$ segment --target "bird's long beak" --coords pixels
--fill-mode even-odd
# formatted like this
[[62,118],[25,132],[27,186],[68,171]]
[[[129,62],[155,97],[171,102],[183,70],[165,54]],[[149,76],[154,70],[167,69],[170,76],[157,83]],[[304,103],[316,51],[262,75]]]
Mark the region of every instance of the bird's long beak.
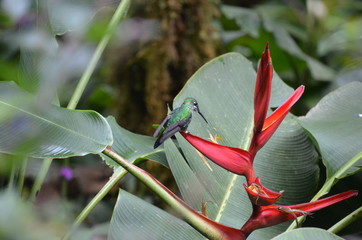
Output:
[[204,116],[200,111],[198,108],[197,111],[202,117],[205,121],[207,124],[208,122]]

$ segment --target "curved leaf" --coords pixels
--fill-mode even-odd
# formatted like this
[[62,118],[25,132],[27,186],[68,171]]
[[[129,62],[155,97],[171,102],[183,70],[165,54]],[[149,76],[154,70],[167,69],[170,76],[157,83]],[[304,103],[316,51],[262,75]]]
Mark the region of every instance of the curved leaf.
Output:
[[340,237],[325,230],[317,228],[301,228],[303,229],[298,229],[291,231],[286,232],[275,237],[271,239],[274,240],[288,240],[292,239],[305,240],[315,239],[322,240],[340,240],[344,239]]
[[[311,109],[305,117],[300,117],[298,120],[305,129],[312,134],[316,141],[322,156],[325,165],[327,169],[327,179],[333,175],[345,164],[356,155],[362,151],[362,97],[361,99],[362,86],[362,82],[353,82],[342,87],[324,97],[315,107]],[[358,167],[352,167],[346,174],[359,170]],[[356,166],[362,164],[356,164]]]
[[[129,131],[123,128],[118,125],[115,118],[111,116],[107,118],[107,120],[112,130],[113,137],[114,141],[112,147],[112,149],[128,161],[137,163],[137,161],[142,161],[146,159],[154,161],[168,167],[168,164],[166,159],[165,154],[163,149],[153,149],[155,138],[147,136],[136,134]],[[121,167],[102,153],[102,157],[106,162],[107,164],[113,167]]]
[[46,158],[44,157],[58,158],[102,152],[104,148],[112,143],[111,129],[104,118],[96,112],[92,111],[69,110],[52,105],[48,103],[41,102],[34,96],[24,91],[11,82],[0,82],[0,111],[2,115],[0,118],[0,152],[15,154],[22,154],[34,157]]
[[112,218],[109,230],[108,239],[112,240],[127,239],[148,239],[153,240],[166,239],[170,240],[189,239],[204,239],[204,237],[189,225],[183,221],[158,208],[135,196],[123,190],[121,190],[119,194]]

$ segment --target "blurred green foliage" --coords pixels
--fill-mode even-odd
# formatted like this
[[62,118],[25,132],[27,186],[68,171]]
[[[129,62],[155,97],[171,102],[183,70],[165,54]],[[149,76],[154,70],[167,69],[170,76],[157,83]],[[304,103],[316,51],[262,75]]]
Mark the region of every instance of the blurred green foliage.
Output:
[[257,62],[260,50],[265,42],[269,40],[272,50],[273,64],[276,71],[289,85],[295,87],[301,84],[306,85],[306,92],[303,97],[303,106],[299,106],[298,114],[304,114],[313,106],[327,93],[349,82],[362,80],[362,74],[361,70],[362,64],[361,58],[362,48],[361,39],[362,31],[360,25],[362,18],[362,3],[358,1],[324,0],[309,0],[305,1],[267,1],[263,4],[248,8],[244,8],[233,6],[223,6],[221,10],[223,14],[220,22],[221,36],[227,51],[238,51]]
[[[224,52],[234,51],[240,52],[256,65],[266,41],[268,41],[272,50],[273,64],[277,73],[293,88],[301,84],[306,85],[306,91],[298,108],[293,111],[299,114],[305,113],[330,91],[353,81],[362,81],[362,2],[351,0],[332,0],[280,1],[274,0],[247,7],[218,4],[221,15],[215,18],[215,27]],[[112,14],[119,1],[75,0],[56,1],[2,0],[0,12],[0,81],[15,81],[23,88],[32,92],[45,102],[58,102],[62,107],[66,105],[97,44],[103,35]],[[59,208],[41,217],[32,210],[33,204],[21,201],[21,196],[10,192],[1,192],[0,197],[0,204],[3,208],[0,229],[0,238],[17,239],[49,239],[53,236],[60,236],[79,211],[63,211],[68,217],[58,215],[64,210]],[[154,33],[150,39],[160,37],[159,28],[150,26],[158,26],[162,24],[159,19],[143,19],[152,21],[152,25],[144,25],[139,19],[120,25],[119,33],[114,39],[92,79],[79,105],[80,109],[93,109],[105,115],[112,114],[117,101],[117,90],[105,80],[111,78],[110,68],[118,65],[114,63],[123,53],[119,50],[119,46],[130,46],[136,42],[148,42],[147,37],[138,32],[140,28]],[[7,188],[15,170],[22,165],[24,159],[0,154],[0,185],[3,190]],[[82,192],[82,196],[66,203],[72,207],[82,205],[89,196]],[[80,161],[72,159],[71,166],[73,167],[83,161],[99,164],[99,158],[85,157]],[[104,219],[96,214],[90,226],[101,224]],[[34,174],[30,174],[28,169],[25,183],[31,185]],[[37,170],[38,166],[30,159],[28,168]],[[148,6],[136,5],[143,1],[135,1],[132,7],[136,9]],[[38,235],[33,231],[34,227],[41,229],[44,235]],[[59,181],[58,168],[53,166],[53,173]],[[102,234],[106,233],[107,226],[100,225]],[[80,235],[85,236],[79,231],[76,239],[81,239]],[[55,191],[60,192],[60,187],[56,185]],[[24,228],[23,233],[18,232],[18,228]],[[135,66],[125,66],[133,69],[137,72]],[[50,220],[44,225],[43,219]],[[53,201],[49,194],[48,201]]]

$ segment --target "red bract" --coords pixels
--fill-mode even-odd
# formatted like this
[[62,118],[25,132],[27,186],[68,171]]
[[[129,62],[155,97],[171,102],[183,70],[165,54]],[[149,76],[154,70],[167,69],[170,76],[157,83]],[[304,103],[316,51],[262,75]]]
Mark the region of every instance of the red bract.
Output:
[[310,213],[321,209],[349,198],[358,194],[358,191],[352,190],[312,202],[308,203],[287,206],[273,205],[263,206],[259,206],[253,205],[253,212],[251,216],[241,229],[246,237],[253,231],[257,229],[271,226],[290,220],[295,219],[300,216],[305,215],[309,215]]
[[297,102],[303,93],[304,91],[304,86],[299,86],[295,91],[287,100],[272,113],[269,117],[265,119],[262,130],[261,132],[253,137],[252,144],[250,145],[249,152],[256,152],[262,148],[274,133],[277,129],[288,113],[293,105]]
[[273,70],[268,43],[267,42],[265,50],[262,55],[258,68],[256,79],[256,83],[255,87],[254,96],[254,136],[258,135],[261,131],[264,123],[269,105],[271,92],[273,72]]
[[237,174],[246,176],[247,179],[255,179],[254,170],[252,166],[252,157],[249,152],[241,149],[221,145],[208,141],[196,136],[189,133],[180,132],[183,137],[192,145],[199,151],[211,160],[220,166],[229,171]]

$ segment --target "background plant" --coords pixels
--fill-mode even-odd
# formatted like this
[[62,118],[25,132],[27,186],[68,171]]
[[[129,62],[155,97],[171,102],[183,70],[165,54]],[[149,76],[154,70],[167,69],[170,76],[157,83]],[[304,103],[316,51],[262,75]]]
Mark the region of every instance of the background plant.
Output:
[[[2,152],[16,154],[12,155],[5,154],[1,157],[4,171],[4,185],[17,183],[18,188],[22,189],[25,175],[25,189],[23,198],[27,198],[27,188],[32,175],[45,176],[38,173],[39,166],[36,159],[25,160],[24,155],[39,157],[65,157],[99,152],[111,143],[111,130],[113,135],[113,148],[125,158],[130,161],[138,164],[146,159],[158,161],[171,168],[178,184],[183,198],[197,209],[201,207],[200,200],[208,201],[195,193],[210,183],[205,181],[205,175],[210,174],[200,166],[185,166],[184,156],[177,153],[175,147],[170,146],[171,150],[166,150],[167,161],[163,151],[154,152],[151,147],[153,143],[153,139],[147,137],[135,135],[117,126],[113,118],[107,118],[107,124],[100,115],[92,111],[76,112],[69,111],[45,104],[53,101],[63,106],[67,105],[72,91],[67,90],[69,86],[75,86],[79,78],[84,79],[89,78],[98,60],[89,65],[90,56],[100,56],[99,50],[94,54],[94,48],[99,41],[106,45],[104,41],[109,37],[117,22],[113,22],[113,27],[106,28],[112,11],[110,6],[116,6],[116,2],[99,9],[97,5],[67,2],[58,6],[56,2],[35,2],[30,4],[24,1],[22,5],[17,5],[16,11],[4,5],[2,45],[2,68],[1,75],[3,80],[16,80],[18,84],[32,93],[29,94],[11,84],[3,83],[2,88],[2,101],[14,107],[17,111],[11,110],[3,105],[2,112],[2,140],[8,144],[2,144]],[[283,189],[290,193],[290,202],[286,196],[285,203],[299,203],[301,199],[295,199],[295,196],[303,197],[306,202],[313,196],[318,184],[324,182],[324,177],[317,174],[317,155],[313,148],[309,137],[303,131],[299,124],[306,128],[312,136],[327,168],[327,185],[332,186],[340,178],[346,176],[346,170],[355,171],[360,164],[356,163],[360,149],[358,145],[361,136],[359,116],[360,111],[359,83],[353,83],[328,96],[312,111],[297,123],[293,117],[282,126],[278,138],[278,132],[270,144],[260,154],[260,160],[256,160],[260,165],[256,167],[261,174],[265,170],[265,179],[272,178],[279,175],[270,173],[270,167],[263,164],[269,162],[268,157],[275,156],[275,152],[279,152],[279,159],[292,159],[296,161],[289,163],[289,168],[285,168],[285,162],[280,162],[284,167],[276,168],[271,170],[279,173],[290,170],[298,164],[305,165],[305,159],[309,159],[311,168],[303,170],[299,177],[303,179],[302,175],[311,172],[313,181],[304,183],[308,188],[298,187],[302,183],[296,175],[293,185],[283,187],[283,180],[273,179],[268,180],[274,190]],[[240,81],[240,75],[247,81],[255,80],[254,72],[249,62],[240,56],[231,55],[220,58],[227,62],[230,57],[234,56],[240,62],[228,63],[226,69],[217,67],[220,63],[216,60],[198,72],[175,100],[175,107],[181,102],[183,94],[193,94],[202,104],[213,120],[210,130],[213,135],[225,135],[222,144],[241,147],[239,140],[243,134],[242,128],[237,132],[233,131],[236,126],[244,126],[250,114],[252,83],[245,84]],[[28,216],[28,222],[39,222],[39,226],[47,229],[43,237],[48,240],[51,236],[62,235],[68,223],[72,222],[71,212],[79,212],[89,202],[88,206],[77,219],[76,226],[83,221],[90,211],[111,188],[126,173],[117,165],[114,175],[102,190],[97,189],[92,193],[99,193],[93,200],[87,199],[74,199],[66,187],[62,187],[63,191],[61,202],[68,196],[68,204],[55,204],[48,208],[40,206],[50,223],[61,223],[54,228],[49,228],[40,220],[33,220],[37,215],[27,210],[32,204],[23,203],[15,205],[3,204],[5,208],[19,205],[20,210],[25,212],[12,211],[13,216]],[[104,84],[96,84],[107,72],[97,72],[93,77],[81,103],[82,108],[87,109],[94,108],[106,116],[112,110],[103,108],[113,101],[115,94],[112,88]],[[232,206],[236,201],[230,200],[226,209],[233,209],[235,216],[224,220],[217,215],[218,205],[209,203],[207,207],[210,217],[220,218],[226,225],[240,224],[248,215],[248,210],[241,209],[237,211]],[[91,162],[102,164],[96,156],[89,155],[85,157],[74,159],[53,161],[53,166],[48,183],[55,179],[59,181],[58,172],[54,165],[74,167],[76,163],[83,163],[83,167]],[[230,98],[223,100],[222,92],[235,91],[235,85],[246,92],[239,98],[232,99],[235,106],[231,106],[228,110],[227,119],[217,116],[222,112],[219,108],[212,109],[206,102],[214,101],[215,106],[222,105],[225,101],[230,102]],[[122,191],[120,195],[113,219],[117,219],[118,207],[124,205],[130,207],[137,202],[136,209],[147,209],[154,213],[161,214],[165,220],[171,217],[142,202],[136,201],[134,197]],[[66,136],[68,146],[64,145],[64,139],[52,139],[56,136],[63,136],[63,132],[54,128],[47,128],[45,124],[51,120],[57,125],[67,129],[83,130],[84,135],[95,140],[83,142],[71,134]],[[213,76],[227,77],[234,81],[231,86],[219,86],[214,89],[194,92],[190,89],[204,89],[203,79],[218,79]],[[271,107],[277,107],[285,97],[290,89],[277,85],[274,89]],[[278,53],[278,45],[291,46],[269,40],[274,53],[279,57],[274,57],[274,66],[281,67],[283,63],[294,61],[282,61],[282,51]],[[204,138],[208,138],[207,131],[200,126],[198,120],[194,119],[193,125],[190,129]],[[74,170],[74,178],[79,184],[79,180],[91,176],[94,171],[78,171]],[[109,212],[113,207],[112,203],[103,201],[94,212]],[[295,152],[284,143],[290,144],[293,140],[299,146],[309,146],[305,149],[305,154],[300,155],[301,151]],[[345,185],[353,183],[360,187],[358,178],[349,178],[340,184],[344,190],[354,188]],[[297,61],[295,65],[316,73],[331,72],[311,69],[321,64],[309,65],[301,64]],[[258,58],[265,41],[256,41],[258,46],[253,47],[255,58]],[[79,231],[73,234],[74,239],[86,238],[92,233]],[[188,191],[190,183],[182,179],[193,179],[198,183],[195,191]],[[38,118],[34,119],[18,115],[18,111],[33,113]],[[237,178],[219,169],[227,177],[222,179],[226,184]],[[4,195],[4,201],[19,202],[16,195]],[[22,234],[10,226],[4,225],[7,233],[17,235]],[[101,235],[107,232],[106,228],[95,227],[91,230]],[[276,234],[282,227],[278,230],[266,230],[258,234],[265,234],[270,238],[271,234]],[[52,161],[48,159],[42,161],[44,174]],[[75,107],[75,99],[79,98],[82,91],[74,95],[70,109]],[[89,184],[92,178],[87,178],[83,190],[89,188],[94,184]],[[341,214],[333,214],[329,208],[326,214],[328,219]],[[99,129],[94,137],[89,136],[94,128],[94,123]],[[192,155],[195,161],[188,162],[197,165],[200,159],[198,155]],[[220,196],[212,196],[218,192],[216,188],[207,193],[215,198]],[[126,216],[137,218],[138,212],[133,211]],[[112,220],[111,229],[119,227],[116,220]],[[348,202],[352,209],[357,209],[359,199],[354,207],[352,202]],[[233,189],[229,199],[241,197],[231,195],[239,189]],[[123,182],[129,185],[135,181],[130,178]],[[288,71],[276,71],[283,74],[283,78],[288,76]],[[301,46],[305,52],[309,52],[303,46],[299,39],[297,46]],[[123,27],[119,36],[127,36]],[[84,128],[74,125],[74,122],[81,122]],[[31,195],[33,199],[37,191],[35,186]],[[303,61],[314,61],[304,55]],[[18,226],[25,229],[28,223],[23,223]],[[219,180],[219,173],[212,173],[217,176],[212,178]],[[181,159],[171,164],[170,159]],[[35,240],[41,238],[33,232]],[[308,196],[297,191],[309,192]],[[72,16],[77,16],[76,21],[72,21]],[[330,128],[339,129],[339,131],[330,131]],[[142,188],[138,187],[138,193],[143,192]],[[58,36],[56,42],[54,36],[59,34],[63,37]],[[298,142],[296,136],[303,136]],[[40,191],[38,203],[42,200]],[[110,31],[101,31],[97,29],[107,29]],[[296,70],[290,66],[291,73]],[[337,147],[339,155],[334,154]],[[60,181],[59,185],[68,186]],[[286,150],[290,155],[283,155]],[[97,219],[103,218],[98,213]],[[316,214],[314,219],[321,219]],[[295,48],[288,47],[290,52]],[[310,54],[313,59],[319,58]],[[42,118],[48,121],[37,121]],[[44,186],[43,193],[48,191]],[[146,226],[152,227],[149,221]],[[54,97],[59,95],[59,101]],[[321,59],[325,64],[327,60]],[[93,221],[89,216],[88,221]],[[329,68],[322,66],[324,70]],[[209,70],[212,65],[213,71]],[[248,206],[246,201],[243,205]],[[100,24],[101,28],[95,26]],[[145,198],[152,196],[148,194]],[[181,222],[181,226],[186,226]],[[322,169],[321,173],[326,172]],[[101,132],[102,136],[97,134]]]

